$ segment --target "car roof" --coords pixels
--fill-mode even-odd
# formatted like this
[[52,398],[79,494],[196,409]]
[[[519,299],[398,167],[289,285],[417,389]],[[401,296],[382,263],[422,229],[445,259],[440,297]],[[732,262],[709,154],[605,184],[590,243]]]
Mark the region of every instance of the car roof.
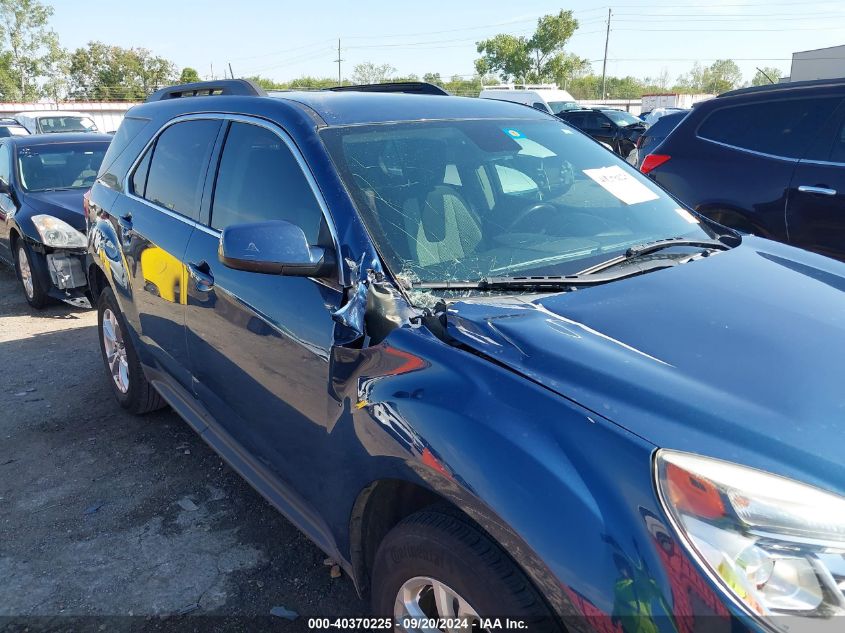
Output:
[[11,141],[18,146],[28,146],[58,144],[66,143],[101,142],[111,142],[113,136],[100,133],[78,132],[63,132],[61,133],[35,134],[26,136],[8,137],[5,142]]
[[662,133],[666,127],[667,128],[674,129],[675,126],[689,114],[689,111],[684,110],[665,114],[652,124],[650,128],[645,133],[646,135],[653,136],[655,132]]
[[90,115],[78,111],[62,110],[39,110],[35,111],[24,111],[18,112],[13,116],[24,116],[34,118],[42,116],[88,116],[90,119]]
[[770,84],[758,86],[754,86],[732,90],[721,94],[716,98],[739,96],[749,94],[754,94],[797,90],[809,88],[838,87],[845,87],[845,78],[836,78],[832,79],[824,79]]
[[[337,92],[327,91],[276,91],[269,93],[269,98],[290,101],[306,106],[314,111],[329,125],[346,125],[424,120],[496,118],[548,119],[549,115],[523,105],[502,100],[434,95],[421,95],[398,93]],[[197,97],[203,100],[210,97]]]

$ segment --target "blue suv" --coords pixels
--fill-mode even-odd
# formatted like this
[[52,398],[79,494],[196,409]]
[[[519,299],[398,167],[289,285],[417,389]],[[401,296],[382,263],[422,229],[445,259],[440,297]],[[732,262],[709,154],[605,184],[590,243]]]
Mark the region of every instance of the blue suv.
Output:
[[779,243],[735,233],[681,207],[659,187],[580,132],[548,114],[506,102],[425,94],[425,85],[268,94],[249,82],[234,80],[166,88],[128,112],[107,153],[89,199],[87,277],[99,311],[99,337],[108,378],[120,406],[139,414],[168,404],[246,479],[344,569],[361,593],[371,595],[374,617],[366,627],[400,630],[680,631],[801,630],[808,624],[840,627],[845,609],[845,400],[841,369],[845,340],[845,264]]

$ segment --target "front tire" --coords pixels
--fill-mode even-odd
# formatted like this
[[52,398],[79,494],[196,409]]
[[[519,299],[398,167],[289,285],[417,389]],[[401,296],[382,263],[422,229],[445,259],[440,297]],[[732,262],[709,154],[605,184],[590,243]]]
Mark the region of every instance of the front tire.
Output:
[[488,618],[509,618],[525,622],[529,631],[561,631],[555,618],[530,581],[503,550],[471,523],[453,515],[431,510],[413,514],[388,533],[378,550],[373,567],[372,596],[374,613],[380,617],[393,617],[396,631],[416,630],[413,626],[403,626],[403,620],[410,624],[412,620],[436,618],[467,620],[472,628],[457,627],[453,630],[483,631],[482,620]]
[[33,264],[34,253],[26,244],[23,239],[19,239],[14,247],[14,256],[15,270],[28,304],[35,309],[43,309],[50,301],[50,297],[42,286],[40,278]]
[[127,325],[110,288],[103,288],[98,303],[98,331],[102,356],[109,381],[113,392],[121,407],[132,413],[140,415],[162,407],[166,404],[153,386],[147,381],[131,339]]

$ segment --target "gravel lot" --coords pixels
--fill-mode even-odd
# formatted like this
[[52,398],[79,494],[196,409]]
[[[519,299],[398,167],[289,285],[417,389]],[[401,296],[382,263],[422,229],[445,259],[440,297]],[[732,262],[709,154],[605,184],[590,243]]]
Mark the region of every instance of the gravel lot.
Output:
[[[359,616],[367,613],[367,603],[359,600],[348,577],[332,579],[324,555],[234,473],[169,408],[138,419],[122,412],[108,389],[98,347],[95,312],[58,304],[39,312],[29,308],[12,272],[0,264],[0,513],[0,630],[101,631],[126,630],[307,630],[306,616]],[[302,614],[296,622],[268,616],[277,605]]]

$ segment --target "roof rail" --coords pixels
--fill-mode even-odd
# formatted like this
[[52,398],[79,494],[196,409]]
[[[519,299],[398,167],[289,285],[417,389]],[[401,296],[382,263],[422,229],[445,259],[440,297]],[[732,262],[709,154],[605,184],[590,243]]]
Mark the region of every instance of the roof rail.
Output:
[[327,90],[334,91],[371,92],[388,93],[399,93],[420,94],[449,96],[450,93],[438,86],[427,82],[411,81],[406,81],[402,82],[387,82],[374,84],[370,84],[346,86],[338,86],[327,88]]
[[145,101],[152,102],[184,97],[201,96],[233,95],[242,96],[267,96],[266,91],[251,80],[243,79],[222,80],[199,82],[177,85],[163,88],[153,93]]

